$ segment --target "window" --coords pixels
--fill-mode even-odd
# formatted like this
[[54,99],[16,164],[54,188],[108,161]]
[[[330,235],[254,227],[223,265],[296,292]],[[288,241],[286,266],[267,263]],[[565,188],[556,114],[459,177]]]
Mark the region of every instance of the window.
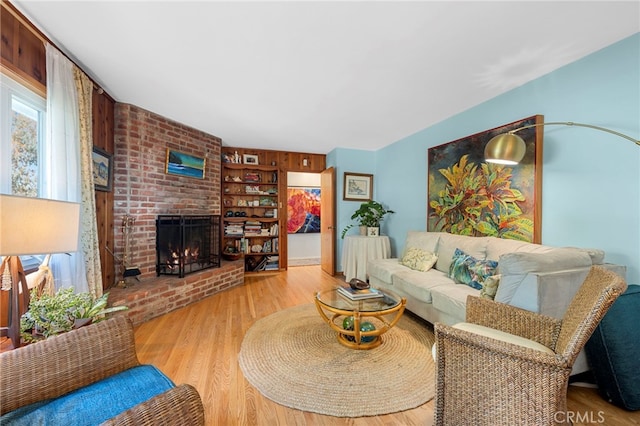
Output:
[[10,194],[36,197],[40,195],[41,163],[39,154],[43,148],[46,112],[46,100],[4,75],[0,75],[0,127],[1,131],[0,140],[0,192]]
[[[43,164],[40,160],[44,142],[46,111],[46,103],[45,99],[3,74],[0,74],[0,193],[36,197],[41,195],[39,190]],[[20,256],[24,268],[27,273],[38,268],[45,256]]]

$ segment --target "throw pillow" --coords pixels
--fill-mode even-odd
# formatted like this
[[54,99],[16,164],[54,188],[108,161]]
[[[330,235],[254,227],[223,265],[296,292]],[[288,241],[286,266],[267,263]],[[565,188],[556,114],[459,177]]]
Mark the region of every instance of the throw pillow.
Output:
[[486,277],[484,281],[480,295],[481,297],[486,298],[493,300],[497,291],[501,275],[497,274],[499,275],[494,275]]
[[414,270],[425,272],[432,268],[436,262],[438,258],[434,253],[414,247],[412,247],[407,249],[400,263]]
[[455,283],[462,284],[467,284],[471,281],[471,277],[467,263],[471,262],[471,259],[476,259],[456,247],[449,268],[449,278],[453,279]]
[[479,260],[461,250],[456,247],[449,270],[449,277],[453,279],[456,283],[465,284],[475,289],[481,290],[486,278],[494,274],[499,262],[491,260]]

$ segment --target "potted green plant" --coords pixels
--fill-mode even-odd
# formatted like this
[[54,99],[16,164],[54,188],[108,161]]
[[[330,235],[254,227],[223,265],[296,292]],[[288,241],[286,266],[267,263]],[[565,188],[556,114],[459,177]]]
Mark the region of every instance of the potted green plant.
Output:
[[[384,218],[385,215],[393,213],[395,211],[386,208],[379,202],[373,200],[362,203],[359,207],[353,214],[351,217],[352,220],[356,220],[358,225],[361,227],[370,228],[375,228],[379,230],[380,223]],[[343,239],[349,229],[355,226],[355,224],[349,224],[342,230],[341,238]],[[379,235],[379,232],[374,232],[372,231],[368,232],[365,230],[364,234],[373,235],[371,234]]]
[[28,311],[21,318],[20,325],[22,338],[27,342],[31,342],[47,338],[53,335],[60,334],[90,323],[102,320],[105,314],[129,309],[125,306],[107,307],[108,292],[95,299],[88,293],[75,293],[73,288],[65,288],[60,290],[54,295],[43,294],[39,296],[32,290]]

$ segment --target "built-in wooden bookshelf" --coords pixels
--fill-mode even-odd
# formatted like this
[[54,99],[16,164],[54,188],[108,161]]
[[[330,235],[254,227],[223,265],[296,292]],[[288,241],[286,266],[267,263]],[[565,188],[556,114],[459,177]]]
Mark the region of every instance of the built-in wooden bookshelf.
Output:
[[[223,146],[221,150],[221,212],[223,225],[222,234],[222,250],[229,246],[245,251],[239,255],[244,258],[246,274],[253,274],[254,261],[264,262],[263,256],[270,256],[269,270],[258,273],[268,272],[275,267],[275,257],[277,257],[279,270],[286,270],[288,266],[287,229],[287,180],[288,172],[321,173],[326,167],[326,156],[322,154],[268,150],[242,147],[233,147]],[[245,234],[248,225],[250,235],[239,236],[241,226]],[[251,246],[258,251],[258,244],[262,244],[262,252],[251,252]],[[269,235],[262,235],[263,230],[269,228]],[[259,227],[261,235],[251,232]],[[240,215],[244,212],[245,216],[235,216],[238,211]],[[227,216],[229,211],[233,212],[233,216]],[[232,231],[230,236],[226,231]]]
[[222,208],[223,234],[222,239],[223,253],[239,253],[244,259],[245,273],[260,272],[271,272],[280,270],[280,221],[278,211],[281,204],[278,177],[278,170],[277,166],[239,163],[235,156],[227,157],[223,155],[222,172]]

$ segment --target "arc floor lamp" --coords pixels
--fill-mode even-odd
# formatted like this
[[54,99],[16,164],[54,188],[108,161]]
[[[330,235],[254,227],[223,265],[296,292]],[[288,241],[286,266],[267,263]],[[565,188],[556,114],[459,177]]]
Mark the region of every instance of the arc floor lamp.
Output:
[[524,140],[514,133],[522,130],[534,127],[552,125],[559,125],[584,127],[606,132],[630,140],[640,147],[640,141],[631,137],[615,131],[601,127],[593,125],[571,122],[547,122],[545,123],[538,123],[524,126],[496,136],[489,141],[485,147],[484,156],[487,162],[510,165],[518,164],[522,159],[526,152],[526,146]]

